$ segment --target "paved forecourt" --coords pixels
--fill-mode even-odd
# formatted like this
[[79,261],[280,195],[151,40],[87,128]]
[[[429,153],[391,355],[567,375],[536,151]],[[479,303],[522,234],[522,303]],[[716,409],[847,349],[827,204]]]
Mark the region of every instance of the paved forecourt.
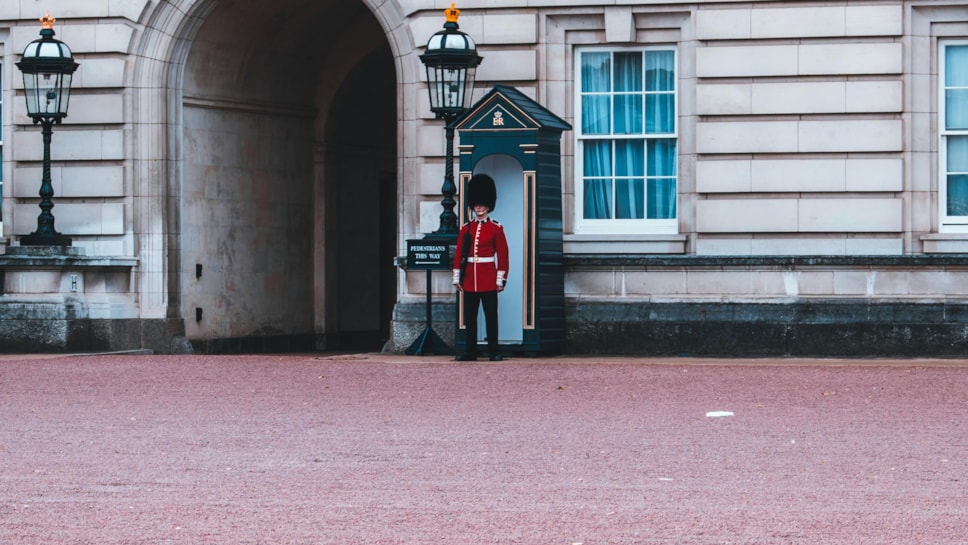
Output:
[[501,363],[457,363],[448,358],[367,354],[337,355],[190,356],[126,356],[0,357],[0,544],[509,544],[781,544],[965,543],[968,527],[965,481],[968,472],[968,362],[961,360],[750,360],[599,358],[512,359]]

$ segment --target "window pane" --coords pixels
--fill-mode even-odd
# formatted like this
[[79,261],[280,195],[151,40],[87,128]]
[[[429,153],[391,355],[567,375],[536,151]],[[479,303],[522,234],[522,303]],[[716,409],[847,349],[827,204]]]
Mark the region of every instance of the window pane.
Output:
[[582,92],[606,92],[610,91],[609,87],[610,69],[610,55],[607,51],[602,53],[583,53],[581,57],[581,66]]
[[610,208],[612,197],[610,180],[596,179],[584,180],[584,219],[611,219],[611,212]]
[[[3,222],[2,211],[3,189],[3,182],[2,184],[3,177],[2,172],[2,168],[0,168],[0,222]],[[2,124],[0,124],[0,166],[3,162],[2,133]],[[0,113],[2,113],[2,96],[0,96]],[[0,85],[0,89],[2,89],[2,85]],[[0,83],[2,83],[1,79]]]
[[953,130],[968,129],[968,89],[949,89],[945,91],[945,123],[946,129]]
[[621,219],[644,219],[644,214],[643,206],[644,204],[644,181],[641,179],[617,179],[615,183],[616,187],[616,218]]
[[648,206],[647,215],[648,219],[674,219],[676,216],[676,183],[674,179],[649,179],[647,183],[648,185],[648,196],[647,200]]
[[968,45],[962,46],[949,46],[945,48],[945,87],[968,87]]
[[644,176],[645,172],[644,140],[635,139],[637,140],[617,140],[615,146],[615,158],[616,168],[615,172],[616,176],[621,176],[626,177],[635,176],[639,177]]
[[643,126],[642,95],[616,95],[614,99],[614,106],[615,134],[641,134]]
[[603,177],[612,175],[611,154],[611,140],[585,141],[584,146],[583,162],[584,160],[583,175],[586,177]]
[[671,91],[675,89],[675,57],[673,51],[651,51],[646,53],[646,91]]
[[[582,161],[577,182],[581,192],[578,217],[591,221],[581,227],[592,229],[608,228],[591,220],[635,220],[648,230],[652,224],[644,221],[657,219],[655,229],[667,230],[671,224],[663,220],[675,219],[677,213],[678,155],[676,133],[678,129],[676,55],[674,50],[643,49],[637,50],[609,51],[579,51],[578,70],[579,83],[577,147],[576,152]],[[631,223],[616,224],[617,229],[631,228]]]
[[947,215],[952,216],[968,216],[968,175],[960,174],[958,175],[949,175],[947,178]]
[[646,134],[669,133],[674,133],[675,127],[674,96],[671,94],[651,94],[646,96],[647,109],[646,114]]
[[676,139],[655,139],[648,141],[647,150],[647,163],[648,167],[647,172],[647,176],[667,176],[674,177],[677,173],[677,164]]
[[954,173],[968,173],[968,136],[949,136],[947,139],[946,154],[947,152],[947,172]]
[[607,134],[611,133],[609,115],[609,96],[605,95],[582,96],[582,132],[585,134]]
[[616,53],[614,57],[615,66],[614,77],[614,90],[617,92],[642,91],[642,55],[638,52],[631,53]]

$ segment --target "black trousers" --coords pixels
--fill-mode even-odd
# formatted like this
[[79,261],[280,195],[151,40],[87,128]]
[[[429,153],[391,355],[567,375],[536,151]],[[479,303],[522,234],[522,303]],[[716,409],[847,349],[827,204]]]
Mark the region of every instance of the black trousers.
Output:
[[480,304],[484,307],[486,337],[489,355],[494,355],[498,353],[498,291],[480,292],[464,291],[464,322],[466,327],[465,338],[467,355],[477,355],[478,310]]

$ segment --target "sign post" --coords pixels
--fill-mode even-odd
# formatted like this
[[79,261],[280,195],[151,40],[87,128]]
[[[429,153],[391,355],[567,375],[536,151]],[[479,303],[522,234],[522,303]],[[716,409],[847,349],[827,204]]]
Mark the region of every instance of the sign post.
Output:
[[432,270],[451,270],[456,249],[450,238],[435,240],[430,237],[423,239],[407,240],[407,270],[426,270],[426,322],[424,331],[404,352],[408,355],[423,355],[426,351],[438,355],[450,355],[454,353],[452,348],[444,342],[432,328]]

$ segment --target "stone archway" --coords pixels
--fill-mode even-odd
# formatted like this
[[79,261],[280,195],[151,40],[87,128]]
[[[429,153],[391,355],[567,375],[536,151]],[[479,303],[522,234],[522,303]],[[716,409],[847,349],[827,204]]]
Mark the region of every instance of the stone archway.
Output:
[[321,348],[378,348],[396,295],[379,270],[392,265],[382,251],[364,252],[371,240],[395,242],[396,208],[396,81],[394,56],[379,21],[362,0],[333,0],[309,3],[292,0],[265,2],[237,0],[196,9],[199,19],[187,52],[179,84],[182,100],[174,107],[179,117],[168,140],[180,155],[169,200],[170,244],[177,251],[168,285],[173,304],[184,320],[186,336],[202,351],[303,350]]

